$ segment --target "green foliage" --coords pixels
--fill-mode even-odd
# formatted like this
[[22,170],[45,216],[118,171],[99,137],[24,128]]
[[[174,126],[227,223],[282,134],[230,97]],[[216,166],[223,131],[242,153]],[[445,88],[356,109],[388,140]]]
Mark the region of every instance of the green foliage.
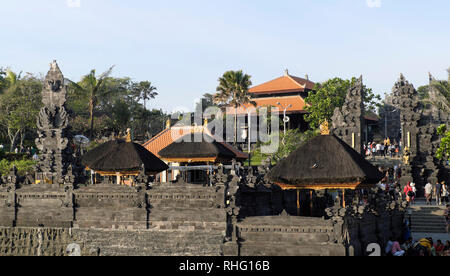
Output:
[[153,86],[152,87],[152,83],[148,81],[140,81],[142,82],[133,83],[132,86],[132,94],[134,98],[138,101],[142,100],[144,103],[144,109],[146,109],[146,102],[151,99],[153,99],[159,94],[156,92],[157,88]]
[[[278,149],[274,154],[268,155],[260,154],[261,150],[257,150],[255,154],[263,159],[271,158],[271,160],[277,162],[284,158],[288,157],[291,153],[297,149],[304,143],[308,141],[316,136],[320,134],[320,130],[310,130],[302,133],[299,129],[291,129],[286,131],[286,135],[284,135],[284,132],[279,133],[277,132],[271,134],[271,141],[274,135],[280,135],[279,139],[280,143]],[[265,144],[270,145],[270,142]]]
[[36,162],[32,160],[25,159],[19,160],[9,161],[6,159],[2,159],[0,162],[0,175],[4,175],[8,174],[13,167],[14,166],[16,167],[20,176],[24,176],[26,173],[31,174],[35,171],[34,170],[33,168],[36,164]]
[[248,103],[252,103],[250,94],[248,91],[252,84],[251,80],[251,76],[244,74],[242,70],[237,71],[228,71],[224,73],[222,77],[219,78],[219,85],[216,90],[217,92],[214,96],[214,102],[218,104],[229,105],[235,107]]
[[[310,129],[317,129],[323,121],[327,120],[330,122],[336,108],[338,107],[342,107],[345,101],[348,90],[357,82],[357,78],[352,78],[352,80],[344,80],[340,78],[334,78],[320,84],[316,84],[314,91],[310,92],[308,96],[305,100],[309,105],[306,110],[310,113],[305,116],[305,120],[310,123]],[[374,111],[378,105],[377,101],[381,100],[380,95],[374,95],[372,89],[368,88],[364,84],[363,88],[364,92],[364,101],[367,110]]]
[[9,70],[8,70],[4,76],[0,98],[0,128],[3,135],[7,137],[10,143],[11,151],[15,146],[18,140],[23,141],[27,132],[34,132],[36,128],[36,116],[38,115],[41,105],[41,96],[40,92],[42,88],[42,80],[32,75],[28,74],[24,77],[22,77]]
[[[218,92],[214,95],[213,99],[215,103],[224,106],[229,106],[234,107],[236,113],[238,107],[245,104],[250,103],[256,107],[256,103],[251,99],[251,94],[249,93],[249,89],[252,84],[251,80],[251,76],[244,74],[242,70],[237,71],[228,71],[224,73],[222,77],[219,78],[219,85],[216,90]],[[238,144],[237,143],[237,115],[235,115],[234,128],[234,145]]]
[[446,161],[450,160],[450,131],[447,130],[447,126],[445,125],[441,125],[438,129],[438,134],[442,137],[441,139],[441,143],[440,147],[437,152],[436,157],[441,160],[446,160]]
[[[145,107],[146,101],[154,98],[159,94],[155,92],[156,88],[149,81],[135,82],[131,82],[129,77],[119,78],[108,77],[111,69],[99,77],[95,77],[95,70],[92,70],[90,74],[83,77],[81,81],[77,83],[72,83],[68,99],[68,106],[72,112],[72,117],[71,124],[74,130],[79,134],[96,137],[108,135],[113,132],[117,134],[121,132],[124,133],[128,127],[133,130],[134,136],[145,136],[146,133],[152,133],[163,129],[162,119],[168,116],[161,111],[148,111]],[[139,102],[143,99],[144,105]]]

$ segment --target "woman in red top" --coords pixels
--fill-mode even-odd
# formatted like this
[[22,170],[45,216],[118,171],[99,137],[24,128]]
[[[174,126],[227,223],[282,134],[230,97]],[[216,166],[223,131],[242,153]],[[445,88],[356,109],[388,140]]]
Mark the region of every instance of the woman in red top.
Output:
[[411,201],[413,190],[411,186],[411,182],[408,182],[407,186],[404,189],[404,193],[406,196],[407,202],[409,203]]

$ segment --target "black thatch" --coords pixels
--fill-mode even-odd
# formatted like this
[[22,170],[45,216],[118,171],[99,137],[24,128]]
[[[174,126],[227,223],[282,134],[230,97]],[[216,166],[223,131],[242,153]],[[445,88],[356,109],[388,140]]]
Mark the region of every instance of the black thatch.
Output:
[[269,173],[269,178],[274,182],[286,184],[310,184],[351,183],[374,184],[379,182],[384,176],[378,169],[352,148],[334,135],[325,135],[316,137],[307,142],[295,151],[288,157],[279,162]]
[[147,173],[156,173],[164,171],[168,169],[168,167],[164,162],[140,145],[132,142],[126,142],[122,140],[116,140],[105,143],[85,154],[82,158],[82,164],[95,171],[114,172],[119,172],[136,171],[140,170],[143,164],[146,172]]
[[[221,158],[229,160],[236,158],[236,154],[220,143],[212,140],[214,139],[209,136],[203,137],[203,134],[190,134],[181,138],[162,150],[158,154],[163,158]],[[202,142],[195,142],[200,141]]]

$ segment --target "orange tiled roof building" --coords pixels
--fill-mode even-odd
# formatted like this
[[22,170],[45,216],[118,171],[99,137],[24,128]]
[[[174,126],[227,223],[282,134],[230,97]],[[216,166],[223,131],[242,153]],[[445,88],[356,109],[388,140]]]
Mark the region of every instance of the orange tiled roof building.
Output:
[[[309,80],[307,75],[305,79],[290,75],[287,69],[283,76],[259,85],[252,87],[249,91],[251,94],[252,101],[256,103],[256,109],[263,107],[278,107],[280,110],[280,117],[283,119],[284,108],[291,106],[285,111],[290,120],[286,127],[291,129],[296,128],[305,131],[308,129],[308,125],[304,119],[304,115],[307,114],[306,107],[308,106],[305,100],[309,93],[314,90],[315,83]],[[237,108],[237,114],[242,115],[247,114],[247,110],[245,108],[252,108],[252,104],[246,104],[244,109],[243,107]],[[226,110],[230,115],[234,114],[234,108],[230,108]]]
[[[179,157],[171,158],[162,157],[160,154],[163,150],[173,145],[178,140],[186,135],[193,134],[205,134],[211,137],[215,137],[208,128],[207,123],[201,126],[171,126],[170,120],[166,124],[166,129],[154,137],[143,144],[142,146],[159,158],[166,162],[169,166],[188,166],[209,165],[229,163],[234,159],[238,161],[242,162],[248,159],[249,155],[237,149],[225,142],[216,142],[233,156],[225,160],[213,157],[201,157],[197,158],[191,157],[184,157],[185,153],[181,149]],[[160,182],[174,181],[178,175],[182,175],[189,183],[199,184],[207,181],[207,172],[203,171],[187,172],[184,174],[178,170],[169,170],[162,173],[157,176]],[[201,156],[200,151],[198,156]]]

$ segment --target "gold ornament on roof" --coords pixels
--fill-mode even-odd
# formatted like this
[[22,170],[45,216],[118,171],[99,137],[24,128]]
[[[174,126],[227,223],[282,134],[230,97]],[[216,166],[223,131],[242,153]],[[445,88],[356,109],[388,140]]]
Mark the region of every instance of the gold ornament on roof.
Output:
[[127,129],[126,142],[130,143],[132,141],[131,136],[131,129],[129,128]]
[[321,135],[330,135],[330,133],[329,124],[327,120],[326,120],[321,124],[320,128],[321,132]]

